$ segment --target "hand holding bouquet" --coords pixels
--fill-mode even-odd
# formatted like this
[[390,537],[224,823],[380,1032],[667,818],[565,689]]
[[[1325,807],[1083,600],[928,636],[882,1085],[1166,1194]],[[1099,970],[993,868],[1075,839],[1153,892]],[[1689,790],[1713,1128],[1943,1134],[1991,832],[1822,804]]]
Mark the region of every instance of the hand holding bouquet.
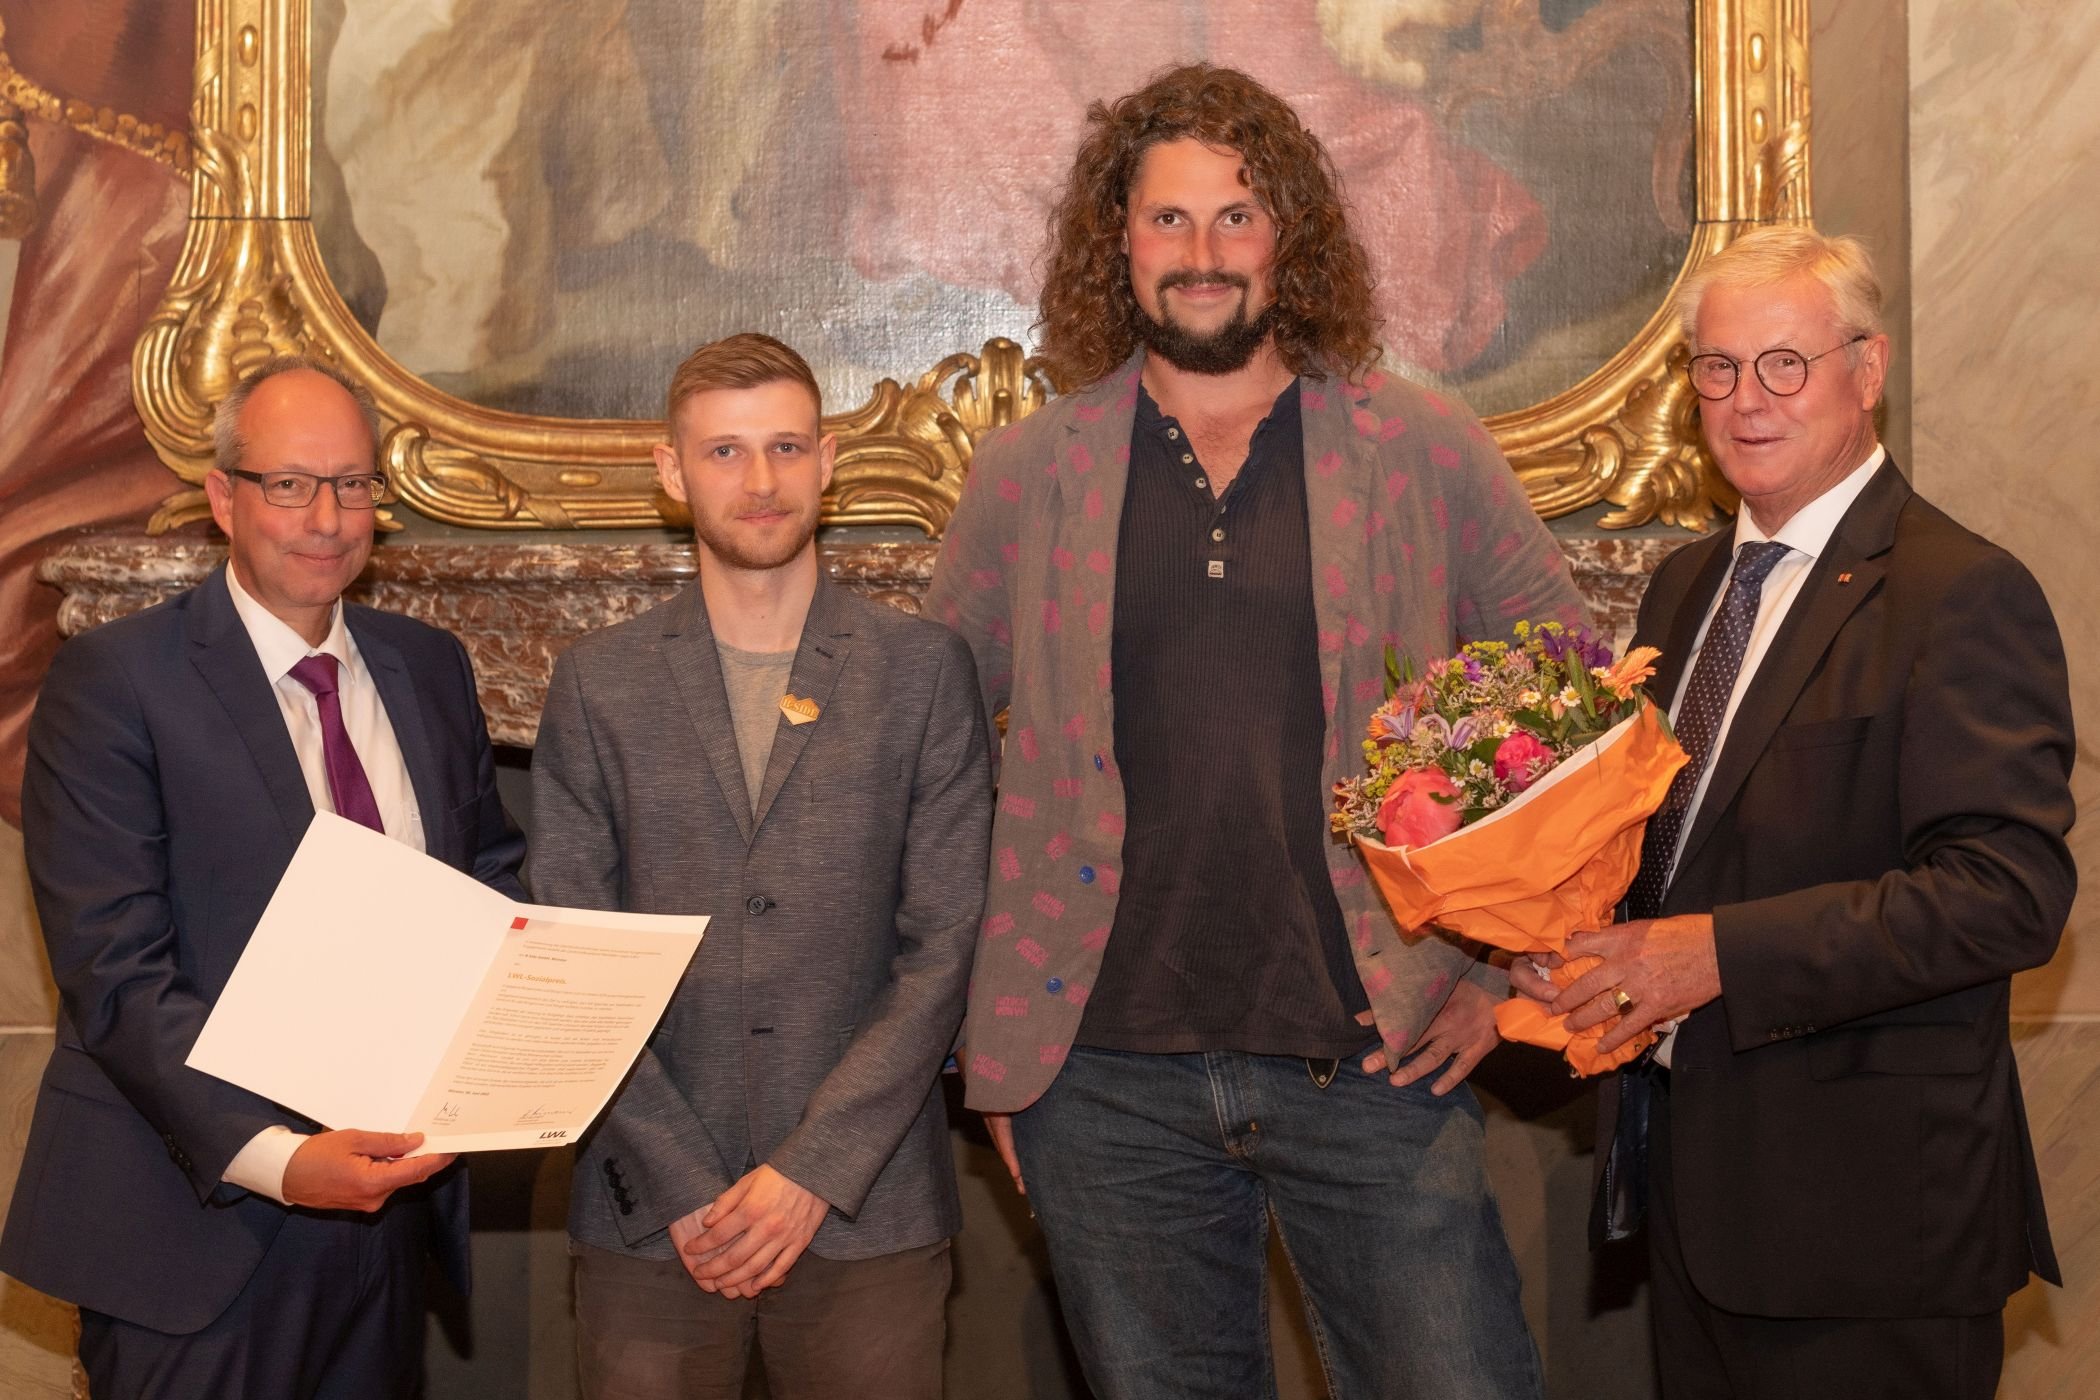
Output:
[[[1563,951],[1570,934],[1606,926],[1637,872],[1645,821],[1660,804],[1685,757],[1639,684],[1653,675],[1654,648],[1638,648],[1615,663],[1609,649],[1575,628],[1518,623],[1513,642],[1474,642],[1416,675],[1388,660],[1388,700],[1371,716],[1364,747],[1368,773],[1336,785],[1332,829],[1354,841],[1396,918],[1410,930],[1433,925],[1519,955]],[[1537,1003],[1516,998],[1497,1009],[1503,1037],[1563,1050],[1576,1072],[1589,1075],[1633,1059],[1653,1040],[1640,1036],[1606,1057],[1594,1051],[1603,1027],[1574,1033]],[[1585,957],[1553,969],[1552,980],[1565,987],[1599,960]]]

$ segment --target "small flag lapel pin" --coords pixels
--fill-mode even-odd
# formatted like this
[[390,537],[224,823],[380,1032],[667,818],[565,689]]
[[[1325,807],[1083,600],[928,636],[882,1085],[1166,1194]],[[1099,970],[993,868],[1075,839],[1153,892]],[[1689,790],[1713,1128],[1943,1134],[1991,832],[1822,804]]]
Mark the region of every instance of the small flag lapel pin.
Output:
[[1838,585],[1846,585],[1851,583],[1854,575],[1850,572],[1841,572],[1837,578]]
[[799,726],[813,722],[820,716],[821,708],[814,699],[798,698],[791,694],[783,696],[779,704],[780,709],[791,725]]

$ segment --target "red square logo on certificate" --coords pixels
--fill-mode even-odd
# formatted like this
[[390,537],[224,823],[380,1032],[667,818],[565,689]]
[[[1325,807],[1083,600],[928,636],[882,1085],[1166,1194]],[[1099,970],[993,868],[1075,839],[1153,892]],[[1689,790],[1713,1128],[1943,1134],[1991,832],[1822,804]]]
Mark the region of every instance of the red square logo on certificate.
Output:
[[527,928],[529,920],[523,916],[515,917],[511,925],[511,931],[521,931]]

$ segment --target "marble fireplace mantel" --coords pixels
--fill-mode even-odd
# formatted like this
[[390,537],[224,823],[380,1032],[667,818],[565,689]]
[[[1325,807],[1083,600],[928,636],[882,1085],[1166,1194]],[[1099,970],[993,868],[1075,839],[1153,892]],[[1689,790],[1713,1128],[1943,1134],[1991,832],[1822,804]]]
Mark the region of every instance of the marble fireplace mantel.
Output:
[[[553,660],[575,637],[636,615],[693,579],[695,567],[690,544],[669,538],[568,535],[419,537],[403,534],[381,542],[351,594],[355,600],[411,615],[452,631],[465,642],[474,663],[492,736],[499,745],[531,746]],[[59,628],[67,636],[151,605],[201,580],[226,554],[222,539],[197,532],[162,536],[98,533],[69,538],[39,565],[38,578],[64,592]],[[1576,579],[1598,621],[1622,639],[1630,633],[1645,578],[1683,535],[1594,533],[1559,537]],[[920,538],[886,539],[840,530],[819,537],[820,558],[832,580],[913,612],[931,576],[938,543]]]

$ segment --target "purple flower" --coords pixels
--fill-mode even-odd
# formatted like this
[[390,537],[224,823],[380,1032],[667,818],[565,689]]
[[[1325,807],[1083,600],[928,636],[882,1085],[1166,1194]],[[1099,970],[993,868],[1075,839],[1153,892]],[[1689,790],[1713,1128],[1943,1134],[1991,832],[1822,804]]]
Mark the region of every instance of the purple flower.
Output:
[[1447,747],[1454,749],[1463,749],[1469,747],[1478,736],[1480,726],[1477,718],[1473,716],[1466,716],[1451,726]]
[[1542,650],[1548,659],[1555,662],[1567,662],[1571,659],[1586,668],[1610,665],[1613,658],[1610,647],[1589,635],[1587,629],[1577,626],[1559,630],[1541,632]]
[[1479,660],[1471,656],[1465,656],[1462,661],[1464,679],[1469,684],[1477,684],[1485,677],[1485,670]]
[[1415,726],[1417,713],[1415,705],[1410,701],[1393,709],[1380,711],[1374,717],[1374,738],[1387,738],[1403,741],[1407,739]]
[[1452,729],[1449,723],[1440,715],[1431,713],[1420,716],[1417,727],[1435,736],[1443,747],[1451,747]]

